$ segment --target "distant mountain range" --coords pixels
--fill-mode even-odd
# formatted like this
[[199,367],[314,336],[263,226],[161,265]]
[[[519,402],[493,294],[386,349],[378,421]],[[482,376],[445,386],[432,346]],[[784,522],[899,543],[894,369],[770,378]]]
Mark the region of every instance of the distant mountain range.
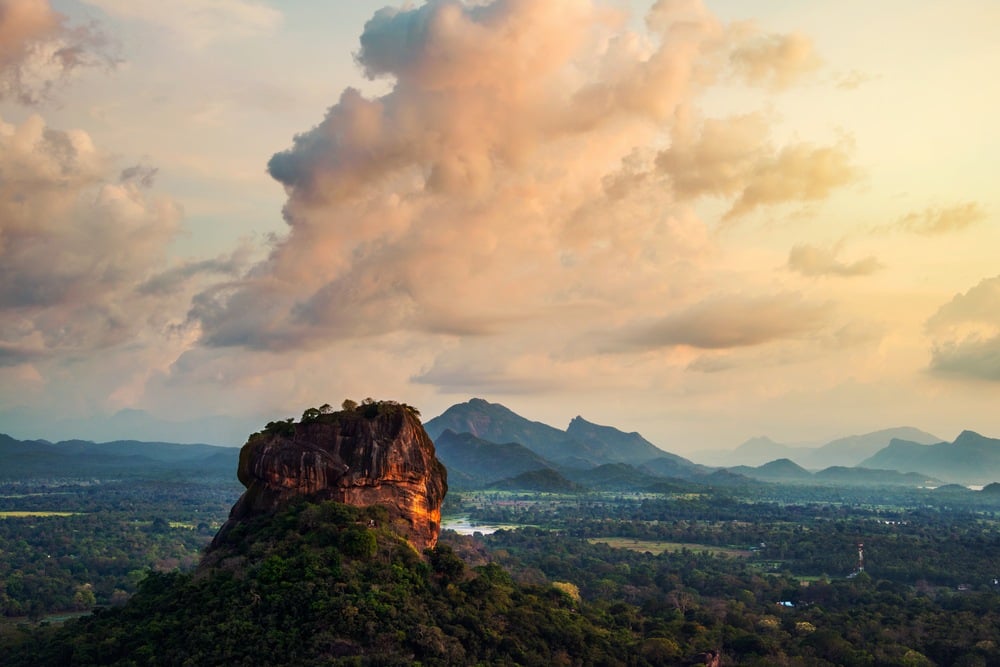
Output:
[[814,473],[807,470],[788,459],[779,459],[756,467],[740,466],[729,468],[730,472],[761,481],[783,483],[837,485],[864,485],[907,486],[911,487],[940,485],[941,481],[931,476],[914,473],[903,473],[895,470],[877,469],[862,467],[831,466]]
[[[1000,441],[966,430],[950,444],[915,428],[903,427],[837,439],[818,447],[791,446],[756,437],[728,453],[721,465],[705,466],[659,448],[635,432],[628,432],[575,417],[564,430],[522,417],[502,405],[476,398],[452,406],[423,425],[435,443],[437,455],[448,469],[449,483],[453,489],[494,488],[549,490],[584,488],[595,490],[651,490],[690,483],[726,486],[766,483],[937,486],[949,484],[986,485],[1000,480]],[[20,441],[0,433],[0,480],[93,477],[151,478],[173,476],[232,479],[240,451],[237,447],[126,440],[99,443],[72,439],[54,443],[42,440]],[[713,460],[711,451],[700,460]]]
[[[838,485],[940,486],[946,482],[980,483],[984,480],[1000,479],[1000,447],[995,465],[989,457],[991,446],[963,433],[959,449],[942,450],[939,445],[917,444],[939,442],[934,436],[908,426],[837,439],[817,448],[784,446],[762,437],[743,444],[735,453],[766,461],[755,465],[732,465],[734,456],[720,469],[702,465],[660,449],[639,435],[574,417],[565,431],[521,417],[506,407],[477,398],[453,406],[425,424],[456,488],[473,485],[534,490],[565,488],[569,483],[595,490],[649,490],[668,480],[681,480],[706,484],[784,483]],[[927,464],[915,468],[912,447],[922,448]],[[791,451],[798,459],[773,455]],[[957,456],[944,467],[939,459]],[[901,434],[916,440],[902,441]],[[545,471],[542,475],[526,474]]]
[[[523,417],[501,405],[477,398],[453,406],[424,425],[436,443],[438,456],[449,470],[450,481],[457,488],[471,486],[553,491],[575,485],[594,490],[650,490],[670,480],[716,485],[766,483],[932,486],[969,479],[935,473],[934,462],[921,469],[907,468],[905,462],[866,461],[864,467],[855,464],[883,450],[891,441],[902,452],[911,445],[895,437],[902,434],[926,442],[936,441],[934,436],[910,427],[896,428],[842,438],[817,448],[786,447],[760,437],[743,445],[743,453],[766,459],[761,465],[728,465],[721,470],[699,464],[660,449],[637,433],[630,433],[575,417],[565,431]],[[850,465],[831,463],[814,472],[789,457],[773,457],[774,452],[790,451],[814,465],[834,461],[854,461]],[[1000,479],[1000,466],[983,465],[980,469],[986,475]]]
[[180,475],[198,479],[215,478],[232,479],[239,456],[239,448],[199,444],[186,444],[134,441],[128,440],[100,443],[78,440],[70,440],[53,443],[43,440],[21,441],[0,433],[0,480],[11,480],[62,478],[105,478],[109,476],[133,478],[157,478]]
[[707,450],[696,455],[699,462],[708,465],[731,466],[735,465],[756,466],[779,459],[787,459],[808,470],[819,470],[834,466],[852,467],[857,466],[887,446],[895,439],[927,445],[941,442],[941,438],[912,427],[897,427],[860,435],[854,435],[833,440],[820,446],[789,445],[776,442],[765,436],[751,438],[733,450]]
[[930,445],[894,439],[884,448],[862,462],[862,466],[897,469],[932,475],[947,481],[971,484],[986,484],[1000,479],[1000,439],[989,438],[966,429],[952,443],[942,442]]

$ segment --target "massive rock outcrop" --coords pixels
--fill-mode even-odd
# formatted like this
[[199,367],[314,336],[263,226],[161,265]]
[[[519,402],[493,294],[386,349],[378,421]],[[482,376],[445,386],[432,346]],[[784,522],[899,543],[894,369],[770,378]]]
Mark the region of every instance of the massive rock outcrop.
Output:
[[433,443],[425,431],[415,410],[405,405],[392,402],[367,402],[363,405],[336,412],[307,411],[300,423],[272,422],[265,431],[252,435],[241,451],[237,477],[248,488],[231,510],[230,516],[213,542],[213,548],[225,541],[226,535],[237,525],[261,514],[270,513],[301,496],[313,501],[330,500],[361,506],[378,504],[387,507],[392,524],[419,549],[435,546],[440,528],[440,508],[447,489],[446,470],[436,457]]

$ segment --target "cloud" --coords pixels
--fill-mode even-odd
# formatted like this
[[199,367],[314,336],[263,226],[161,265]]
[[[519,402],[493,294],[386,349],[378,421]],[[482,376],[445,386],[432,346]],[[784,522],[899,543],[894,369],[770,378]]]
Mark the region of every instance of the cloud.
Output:
[[169,3],[156,0],[84,0],[89,4],[96,6],[111,15],[130,20],[141,21],[165,28],[192,48],[201,49],[213,43],[226,39],[250,37],[271,32],[282,20],[282,13],[264,3],[250,0],[173,0]]
[[38,115],[17,126],[0,123],[0,239],[0,361],[9,364],[83,353],[131,341],[144,329],[164,329],[171,316],[183,322],[184,301],[168,302],[136,289],[157,271],[167,268],[166,246],[178,231],[179,210],[172,201],[146,192],[142,182],[150,170],[141,170],[123,179],[114,178],[107,158],[95,147],[86,132],[50,129]]
[[[543,342],[523,331],[552,331],[552,346],[563,347],[602,327],[625,328],[647,314],[649,302],[665,308],[695,300],[713,244],[709,227],[692,210],[691,199],[709,194],[738,202],[740,213],[768,204],[819,198],[852,178],[846,146],[770,145],[765,115],[690,123],[690,110],[711,83],[733,74],[727,54],[760,37],[756,31],[727,29],[698,2],[656,2],[643,32],[633,32],[625,17],[597,3],[563,0],[528,2],[509,0],[469,4],[442,0],[415,7],[382,9],[366,24],[355,59],[368,76],[390,80],[391,91],[375,98],[347,88],[321,121],[268,161],[269,173],[285,187],[287,234],[276,241],[268,258],[242,276],[202,291],[188,314],[204,345],[275,351],[322,347],[405,332],[418,339],[494,341],[508,334],[525,346],[520,354],[541,353]],[[420,377],[453,384],[454,373],[440,364]],[[746,344],[770,334],[747,327],[733,344]],[[678,150],[660,160],[656,155],[672,137]],[[793,325],[772,326],[774,335],[800,330]],[[771,88],[774,77],[762,75],[759,84]],[[486,368],[482,377],[501,376]]]
[[228,255],[206,260],[190,260],[151,276],[136,287],[139,295],[162,295],[175,294],[186,288],[194,278],[208,274],[220,274],[235,277],[240,275],[249,263],[253,249],[248,243],[243,243]]
[[838,259],[839,247],[823,248],[807,244],[795,245],[790,251],[787,264],[790,270],[812,277],[823,276],[855,277],[869,275],[884,268],[877,258],[871,256],[852,262],[843,262]]
[[761,206],[798,201],[816,201],[826,198],[835,189],[855,181],[859,175],[857,169],[851,165],[848,146],[842,143],[834,146],[815,146],[808,143],[799,143],[784,147],[779,152],[756,163],[747,175],[744,187],[734,203],[724,217],[728,220],[744,215]]
[[961,231],[987,218],[986,210],[977,202],[965,202],[944,208],[936,207],[929,207],[923,210],[909,213],[897,221],[893,226],[898,229],[924,235],[935,235]]
[[814,146],[807,143],[792,143],[778,150],[768,142],[769,125],[764,114],[756,113],[721,119],[705,119],[699,124],[684,118],[674,127],[671,146],[658,155],[656,161],[657,168],[669,177],[673,192],[683,201],[704,196],[736,197],[725,218],[732,219],[747,213],[760,206],[823,199],[834,189],[850,183],[856,179],[857,171],[850,163],[849,146],[844,143],[832,146]]
[[818,69],[822,62],[814,50],[812,42],[807,36],[798,33],[758,35],[748,40],[733,50],[730,55],[730,63],[736,74],[750,84],[757,85],[765,85],[773,89],[783,89],[790,86],[803,76]]
[[640,328],[625,339],[630,348],[649,349],[682,345],[702,349],[713,350],[756,346],[782,339],[797,338],[815,331],[827,324],[831,309],[830,304],[814,304],[806,302],[798,295],[784,293],[775,295],[759,296],[722,295],[706,300]]
[[22,104],[33,105],[48,97],[54,86],[73,70],[81,66],[114,65],[115,59],[108,52],[106,39],[96,26],[70,26],[63,15],[53,10],[47,0],[0,0],[0,99],[13,98]]
[[965,293],[955,295],[952,300],[942,306],[926,323],[926,329],[932,340],[931,372],[1000,382],[1000,275],[983,280]]
[[951,375],[966,378],[1000,382],[1000,335],[985,340],[975,339],[946,343],[935,346],[932,351],[931,370],[939,375]]

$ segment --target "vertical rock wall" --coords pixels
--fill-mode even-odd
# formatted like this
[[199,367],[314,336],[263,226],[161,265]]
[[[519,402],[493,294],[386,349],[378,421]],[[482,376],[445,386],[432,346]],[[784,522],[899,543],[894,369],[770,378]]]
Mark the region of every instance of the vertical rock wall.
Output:
[[440,508],[447,489],[446,470],[436,457],[433,444],[415,413],[406,406],[393,403],[379,403],[335,413],[321,415],[315,419],[252,435],[241,451],[237,477],[248,488],[234,506],[227,521],[213,542],[213,547],[237,524],[260,514],[272,512],[293,499],[302,496],[315,500],[331,500],[361,506],[377,504],[385,506],[394,525],[419,549],[435,546],[440,528]]

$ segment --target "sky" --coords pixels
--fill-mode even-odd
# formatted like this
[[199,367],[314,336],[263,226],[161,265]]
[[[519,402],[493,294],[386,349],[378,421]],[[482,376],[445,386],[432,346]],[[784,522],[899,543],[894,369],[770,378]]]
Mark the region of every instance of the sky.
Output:
[[680,455],[734,446],[755,435],[800,444],[909,424],[951,441],[964,428],[1000,438],[1000,190],[996,184],[1000,5],[991,0],[788,3],[771,0],[434,0],[424,3],[215,0],[0,0],[0,430],[15,437],[194,441],[238,445],[263,424],[322,404],[369,397],[407,402],[429,418],[474,396],[501,403],[527,418],[563,427],[575,416],[633,431]]

